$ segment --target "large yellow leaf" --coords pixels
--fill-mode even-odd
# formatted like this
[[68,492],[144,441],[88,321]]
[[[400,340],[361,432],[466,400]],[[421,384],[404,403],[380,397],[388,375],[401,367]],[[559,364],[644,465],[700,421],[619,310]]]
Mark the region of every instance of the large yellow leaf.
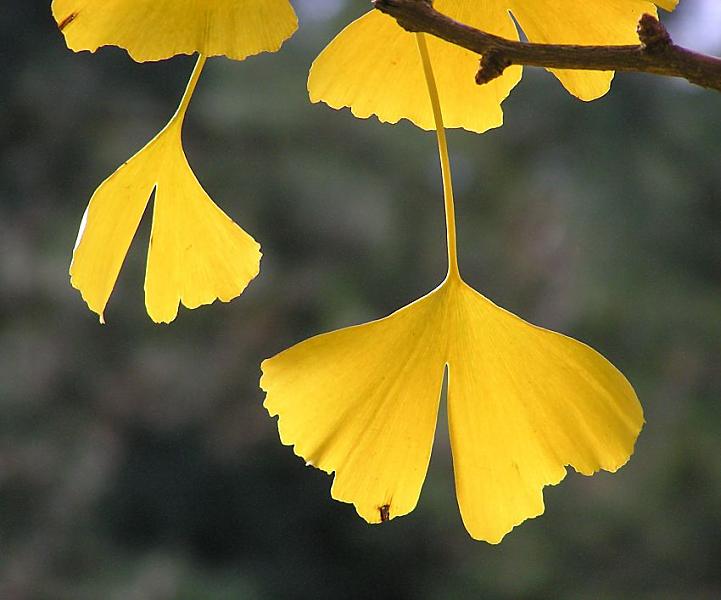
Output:
[[297,30],[297,19],[289,0],[53,0],[52,7],[53,14],[66,39],[68,47],[75,51],[93,51],[102,46],[113,45],[125,48],[136,61],[151,61],[160,60],[179,54],[201,53],[207,56],[223,55],[238,60],[266,51],[275,51]]
[[[182,122],[192,88],[168,126],[137,154],[123,165],[96,190],[83,218],[70,269],[71,284],[79,290],[90,309],[99,314],[101,319],[129,247],[151,195],[155,189],[153,221],[145,284],[146,306],[150,317],[157,322],[171,322],[177,315],[179,302],[191,309],[217,300],[228,301],[238,296],[258,273],[260,257],[259,245],[216,206],[204,191],[190,168],[182,147]],[[193,75],[196,81],[202,61]]]
[[261,386],[267,393],[265,405],[272,417],[276,414],[282,443],[295,446],[295,452],[316,467],[335,474],[332,497],[354,504],[360,516],[372,523],[408,513],[416,504],[427,468],[444,366],[449,368],[449,419],[458,499],[465,525],[472,536],[495,544],[518,523],[543,512],[542,488],[560,482],[568,464],[587,476],[600,469],[615,471],[628,460],[643,422],[641,406],[626,379],[596,351],[572,339],[531,325],[491,303],[452,274],[438,290],[382,320],[312,338],[263,362]]
[[[656,7],[654,3],[641,0],[505,0],[530,41],[542,43],[596,45],[633,45],[639,43],[636,28],[641,16],[645,13],[656,15]],[[609,91],[614,72],[607,72],[551,69],[567,90],[582,100],[590,101],[600,97]],[[670,9],[674,8],[670,2],[656,2]]]
[[[355,116],[365,118],[375,114],[382,122],[395,123],[404,118],[424,129],[434,129],[434,124],[413,34],[404,31],[391,18],[376,11],[366,14],[348,26],[327,46],[313,63],[307,84],[312,102],[322,101],[337,109],[349,107]],[[642,13],[656,14],[656,5],[673,11],[678,0],[658,0],[654,3],[642,0],[438,0],[433,4],[439,11],[461,22],[508,39],[518,40],[518,33],[508,13],[512,12],[530,41],[548,43],[599,44],[638,44],[636,27]],[[521,68],[517,66],[507,69],[503,76],[483,86],[476,86],[474,79],[480,56],[428,35],[429,50],[438,85],[445,125],[451,128],[460,127],[480,133],[503,123],[501,104],[521,78]],[[570,92],[583,100],[592,100],[605,94],[609,89],[613,72],[552,70]]]
[[[345,28],[323,51],[314,62],[309,75],[308,86],[312,102],[323,101],[335,109],[349,107],[355,116],[365,118],[375,114],[382,122],[395,123],[404,118],[427,130],[434,129],[433,117],[414,35],[401,29],[392,18],[373,10]],[[521,78],[521,67],[512,67],[500,78],[484,86],[476,86],[474,78],[479,66],[479,55],[429,36],[428,43],[434,70],[437,77],[446,127],[461,127],[478,133],[502,125],[503,117],[500,105]],[[438,0],[436,8],[463,22],[508,38],[517,39],[518,34],[510,17],[499,0]]]

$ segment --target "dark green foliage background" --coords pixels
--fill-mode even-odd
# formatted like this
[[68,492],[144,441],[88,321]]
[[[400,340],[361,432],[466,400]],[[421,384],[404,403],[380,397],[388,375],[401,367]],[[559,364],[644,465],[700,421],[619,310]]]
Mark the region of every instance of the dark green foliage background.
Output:
[[617,474],[586,478],[573,474],[546,493],[547,513],[513,531],[499,547],[472,541],[463,530],[455,502],[445,414],[441,418],[430,472],[417,511],[382,527],[371,527],[329,496],[330,477],[309,468],[279,441],[257,385],[261,360],[310,335],[382,316],[436,286],[445,268],[442,205],[434,137],[407,124],[391,127],[306,102],[306,67],[330,36],[365,7],[358,3],[329,20],[309,20],[280,54],[239,62],[211,60],[189,114],[185,137],[190,162],[213,199],[264,245],[263,275],[235,302],[182,313],[171,327],[153,325],[143,311],[142,281],[148,233],[147,218],[129,256],[101,327],[66,281],[79,219],[95,186],[150,138],[172,114],[193,62],[188,58],[138,66],[115,48],[78,56],[67,51],[50,18],[47,3],[10,2],[0,18],[0,508],[0,598],[11,600],[349,598],[633,599],[721,598],[721,96],[662,79],[620,75],[611,95],[588,106],[569,97],[549,75],[531,71],[506,105],[507,126],[483,136],[452,132],[451,146],[456,175],[462,269],[470,283],[522,317],[582,339],[600,350],[630,377],[644,404],[648,421],[632,461]]

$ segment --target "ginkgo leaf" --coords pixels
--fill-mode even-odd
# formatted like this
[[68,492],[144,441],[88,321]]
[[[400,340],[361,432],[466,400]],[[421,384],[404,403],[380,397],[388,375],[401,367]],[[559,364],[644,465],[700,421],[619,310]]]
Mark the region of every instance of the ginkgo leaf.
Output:
[[[594,1],[562,0],[505,0],[529,40],[540,43],[596,45],[635,45],[639,43],[637,26],[642,14],[657,15],[655,4],[644,0],[598,0]],[[568,91],[580,99],[588,101],[601,97],[609,91],[614,73],[609,72],[549,69],[561,82]],[[670,2],[655,2],[660,6],[673,10]]]
[[531,325],[491,303],[456,277],[452,275],[433,293],[379,321],[311,338],[263,362],[261,386],[267,393],[265,405],[271,416],[279,415],[278,425],[282,443],[294,446],[295,452],[313,465],[335,475],[333,498],[354,504],[359,514],[371,524],[405,514],[415,507],[428,464],[444,367],[449,368],[449,421],[458,499],[465,525],[474,538],[496,543],[518,523],[543,512],[542,487],[560,482],[568,464],[584,475],[601,469],[615,471],[628,460],[643,422],[642,410],[630,383],[604,358],[589,347],[570,338]]
[[126,49],[132,58],[140,62],[162,60],[178,54],[200,53],[206,56],[222,55],[238,60],[266,51],[274,52],[297,30],[297,18],[289,0],[215,0],[208,2],[192,0],[53,0],[52,9],[53,15],[64,35],[69,48],[75,51],[89,50],[93,52],[102,46],[113,45]]
[[[434,122],[427,99],[424,80],[413,34],[405,31],[389,16],[372,11],[353,22],[334,38],[313,63],[307,84],[312,102],[322,101],[336,109],[347,107],[360,119],[375,115],[383,122],[395,123],[405,118],[424,129],[434,129]],[[657,5],[669,10],[676,8],[677,0],[559,0],[435,0],[434,8],[460,22],[508,39],[519,40],[519,35],[509,13],[513,14],[530,42],[621,45],[638,44],[637,23],[644,13],[656,14]],[[437,81],[446,128],[460,127],[480,133],[503,123],[502,103],[521,78],[521,66],[507,68],[503,76],[481,86],[474,84],[480,56],[429,35],[427,44]],[[605,94],[610,88],[613,72],[551,70],[570,92],[583,100],[592,100]]]
[[[373,10],[349,25],[327,46],[314,62],[309,74],[308,87],[312,102],[322,101],[334,108],[349,107],[355,116],[365,118],[375,114],[382,122],[395,123],[404,118],[427,130],[434,128],[433,116],[428,100],[425,82],[414,35],[401,29],[393,18]],[[521,67],[510,67],[503,76],[484,86],[476,86],[474,78],[479,66],[478,55],[436,38],[429,37],[428,44],[436,76],[443,93],[441,98],[446,125],[481,132],[502,125],[503,117],[500,105],[521,78]],[[480,3],[476,0],[437,0],[435,7],[460,21],[507,38],[518,39],[518,34],[506,9],[494,1]]]
[[444,107],[426,34],[416,34],[414,41],[422,69],[426,97],[438,143],[445,206],[448,274],[441,286],[423,298],[381,320],[311,338],[263,362],[260,386],[266,393],[265,406],[271,416],[277,416],[281,440],[312,465],[335,475],[331,496],[355,505],[357,512],[371,524],[409,513],[416,506],[428,465],[444,368],[448,370],[448,414],[458,501],[465,526],[473,537],[497,544],[517,523],[543,513],[543,486],[557,484],[565,475],[567,465],[586,475],[602,470],[615,471],[628,461],[643,423],[643,412],[634,391],[622,374],[597,352],[576,340],[529,324],[497,306],[465,284],[459,271],[453,188],[444,122]]
[[261,254],[257,242],[237,225],[214,204],[197,180],[189,165],[182,146],[182,127],[184,114],[202,65],[201,58],[179,110],[164,130],[138,153],[101,184],[92,197],[82,222],[70,269],[71,284],[79,290],[90,308],[103,319],[103,313],[130,245],[151,195],[155,191],[152,229],[145,284],[146,305],[149,316],[156,322],[171,322],[177,315],[179,303],[191,309],[217,300],[228,301],[238,296],[258,273]]

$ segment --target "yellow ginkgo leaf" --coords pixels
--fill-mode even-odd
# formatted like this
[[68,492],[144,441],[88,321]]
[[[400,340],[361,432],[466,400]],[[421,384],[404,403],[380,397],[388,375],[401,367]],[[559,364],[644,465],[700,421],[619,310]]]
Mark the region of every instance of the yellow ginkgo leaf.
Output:
[[145,282],[146,306],[150,317],[157,322],[171,322],[177,315],[179,302],[191,309],[217,300],[228,301],[238,296],[258,273],[260,257],[259,245],[215,205],[198,182],[188,163],[182,147],[182,125],[189,101],[203,65],[202,57],[198,63],[180,108],[168,125],[142,150],[122,166],[96,190],[83,218],[70,269],[71,284],[79,290],[90,308],[103,319],[103,313],[134,235],[151,196],[155,190],[152,229]]
[[[382,122],[395,123],[404,118],[424,129],[433,129],[433,117],[427,102],[421,65],[416,52],[414,35],[400,28],[393,19],[376,11],[368,13],[352,23],[336,36],[313,63],[307,84],[312,102],[322,101],[337,109],[349,107],[355,116],[365,118],[375,114]],[[507,39],[517,40],[519,36],[510,14],[515,17],[530,41],[551,43],[594,44],[637,44],[636,24],[644,13],[656,14],[656,5],[673,11],[677,0],[553,0],[436,0],[433,7],[456,20]],[[482,132],[503,124],[501,104],[521,78],[521,68],[517,66],[506,69],[504,75],[482,86],[475,85],[474,76],[479,66],[479,56],[431,36],[428,43],[431,60],[442,93],[441,101],[446,127]],[[597,99],[608,91],[614,73],[602,72],[553,70],[570,93],[584,100]]]
[[[366,118],[374,114],[383,122],[395,123],[404,117],[427,131],[435,126],[427,95],[426,86],[414,35],[401,29],[392,18],[373,10],[351,24],[328,45],[314,62],[309,74],[308,87],[312,102],[322,101],[334,108],[350,107],[355,117]],[[521,78],[521,67],[510,67],[504,75],[485,86],[476,86],[474,78],[479,66],[478,55],[436,38],[429,38],[428,42],[434,69],[443,93],[442,99],[445,122],[448,127],[462,127],[475,132],[482,132],[502,124],[503,116],[500,105]],[[439,0],[434,6],[460,21],[507,38],[518,39],[518,34],[507,10],[495,2],[471,0]]]
[[[672,11],[676,2],[660,1],[655,3],[643,0],[588,0],[580,2],[576,0],[504,0],[520,24],[529,41],[543,43],[597,45],[633,45],[639,43],[637,26],[642,14],[657,15],[656,4]],[[588,101],[599,98],[608,92],[613,78],[613,72],[606,72],[550,69],[569,92],[580,99]]]
[[184,0],[53,0],[52,11],[70,49],[77,51],[88,50],[93,52],[101,46],[114,45],[126,49],[132,58],[138,61],[153,61],[165,59],[178,54],[200,53],[206,56],[224,55],[232,59],[242,60],[249,56],[267,51],[274,52],[297,30],[297,18],[289,0],[214,0],[210,1]]
[[464,523],[472,537],[497,544],[514,526],[543,512],[543,486],[559,483],[569,465],[587,476],[601,469],[614,472],[629,459],[643,423],[643,411],[631,386],[619,371],[593,349],[566,336],[534,326],[500,308],[469,287],[461,278],[458,264],[453,193],[442,106],[426,36],[418,33],[415,39],[439,147],[444,192],[449,275],[435,291],[384,319],[311,338],[263,362],[261,386],[266,392],[265,406],[271,416],[277,416],[280,439],[310,464],[335,475],[332,497],[355,505],[357,512],[371,524],[409,513],[417,503],[429,461],[444,370],[448,371],[448,413],[457,495]]
[[311,464],[335,476],[331,495],[337,500],[353,503],[361,516],[372,524],[410,512],[416,505],[429,460],[444,369],[449,368],[448,412],[458,499],[465,526],[474,538],[496,543],[519,522],[543,513],[542,487],[560,482],[568,465],[587,476],[601,469],[615,471],[628,460],[643,422],[642,410],[633,390],[624,377],[596,351],[570,338],[533,326],[493,304],[452,275],[437,290],[385,319],[312,338],[264,362],[261,386],[267,393],[265,405],[271,416],[278,415],[281,440]]

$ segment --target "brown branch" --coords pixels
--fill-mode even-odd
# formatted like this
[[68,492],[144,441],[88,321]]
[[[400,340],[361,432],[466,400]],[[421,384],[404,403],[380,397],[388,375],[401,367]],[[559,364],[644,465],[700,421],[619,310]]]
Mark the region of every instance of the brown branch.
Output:
[[542,44],[514,41],[481,31],[453,20],[434,9],[431,0],[372,0],[376,9],[393,17],[406,31],[428,33],[481,55],[480,68],[476,78],[477,83],[484,84],[500,76],[511,64],[561,69],[638,72],[681,78],[705,88],[721,91],[721,59],[697,53],[674,44],[665,28],[656,18],[648,14],[642,16],[638,26],[640,45],[618,46],[589,46]]

